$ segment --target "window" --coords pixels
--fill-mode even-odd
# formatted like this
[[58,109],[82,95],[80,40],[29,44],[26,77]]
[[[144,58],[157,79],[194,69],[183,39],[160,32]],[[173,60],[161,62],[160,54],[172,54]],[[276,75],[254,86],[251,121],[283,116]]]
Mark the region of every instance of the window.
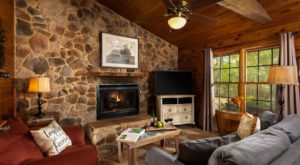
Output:
[[248,51],[246,57],[246,69],[247,73],[246,86],[246,112],[260,114],[262,111],[267,110],[274,111],[275,107],[276,85],[265,84],[266,80],[267,82],[269,67],[279,64],[279,47],[263,49],[258,50]]
[[238,111],[239,109],[231,102],[231,98],[236,96],[238,95],[239,79],[239,58],[240,60],[239,54],[229,54],[231,55],[227,55],[219,57],[214,58],[214,63],[213,67],[214,71],[214,79],[215,85],[214,83],[215,101],[216,109],[224,109],[232,111]]
[[[239,111],[239,108],[231,102],[231,98],[239,95],[245,93],[246,108],[246,112],[259,114],[265,110],[269,110],[273,111],[275,108],[275,102],[276,86],[264,83],[267,81],[269,67],[273,65],[278,65],[279,61],[279,47],[271,47],[273,48],[268,48],[253,50],[246,51],[246,53],[242,55],[238,53],[227,54],[219,57],[215,57],[213,65],[214,75],[214,83],[213,87],[215,98],[214,102],[217,110],[224,110],[228,111],[235,112]],[[239,75],[246,75],[245,78],[240,79]],[[241,68],[240,63],[247,65],[243,68]],[[240,57],[245,55],[245,58]],[[244,83],[240,82],[244,80]],[[240,61],[240,59],[245,61]]]

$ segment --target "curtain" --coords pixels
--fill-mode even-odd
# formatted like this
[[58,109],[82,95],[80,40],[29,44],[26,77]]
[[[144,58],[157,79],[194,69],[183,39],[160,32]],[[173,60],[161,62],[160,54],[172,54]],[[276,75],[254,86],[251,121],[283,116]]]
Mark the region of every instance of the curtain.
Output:
[[[296,59],[296,55],[294,38],[293,33],[289,32],[290,33],[285,33],[281,34],[281,44],[280,61],[280,65],[292,66],[296,66],[297,64]],[[290,114],[300,114],[299,91],[299,86],[288,85],[284,85],[284,97],[285,101],[283,114],[286,116]],[[279,109],[278,106],[276,104],[276,110],[278,113]],[[297,75],[295,76],[298,76],[298,71],[297,69]]]
[[205,49],[204,66],[204,78],[203,89],[202,106],[202,111],[200,115],[200,121],[202,121],[202,126],[204,131],[215,131],[217,130],[215,114],[215,110],[213,100],[214,100],[213,79],[213,53],[212,49]]

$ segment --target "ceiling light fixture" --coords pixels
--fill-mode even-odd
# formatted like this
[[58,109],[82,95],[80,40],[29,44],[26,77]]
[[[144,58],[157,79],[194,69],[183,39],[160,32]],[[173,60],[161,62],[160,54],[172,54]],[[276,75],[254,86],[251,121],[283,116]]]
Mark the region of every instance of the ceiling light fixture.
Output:
[[172,17],[168,20],[168,24],[170,27],[171,28],[177,30],[182,28],[186,25],[187,21],[187,19],[179,12],[177,16],[173,17]]

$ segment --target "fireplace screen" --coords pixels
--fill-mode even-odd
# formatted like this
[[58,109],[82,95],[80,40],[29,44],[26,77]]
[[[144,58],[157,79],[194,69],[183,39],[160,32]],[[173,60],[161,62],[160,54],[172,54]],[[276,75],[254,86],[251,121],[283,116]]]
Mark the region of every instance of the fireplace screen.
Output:
[[125,85],[99,85],[98,89],[97,98],[97,118],[98,120],[110,118],[119,117],[138,114],[139,112],[139,92],[138,85],[134,84],[127,84]]

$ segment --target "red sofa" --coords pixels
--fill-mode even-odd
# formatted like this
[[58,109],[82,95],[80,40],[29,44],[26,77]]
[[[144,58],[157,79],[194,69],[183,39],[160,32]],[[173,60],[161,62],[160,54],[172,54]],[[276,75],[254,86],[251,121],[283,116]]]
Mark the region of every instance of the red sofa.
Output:
[[95,146],[91,145],[85,145],[84,134],[81,126],[74,126],[62,127],[66,133],[70,138],[72,142],[72,146],[67,148],[59,154],[54,156],[48,157],[44,156],[42,152],[36,144],[33,138],[30,133],[28,128],[24,122],[20,118],[10,119],[9,118],[8,122],[10,129],[6,131],[0,131],[0,164],[3,165],[69,165],[98,165],[98,154]]

